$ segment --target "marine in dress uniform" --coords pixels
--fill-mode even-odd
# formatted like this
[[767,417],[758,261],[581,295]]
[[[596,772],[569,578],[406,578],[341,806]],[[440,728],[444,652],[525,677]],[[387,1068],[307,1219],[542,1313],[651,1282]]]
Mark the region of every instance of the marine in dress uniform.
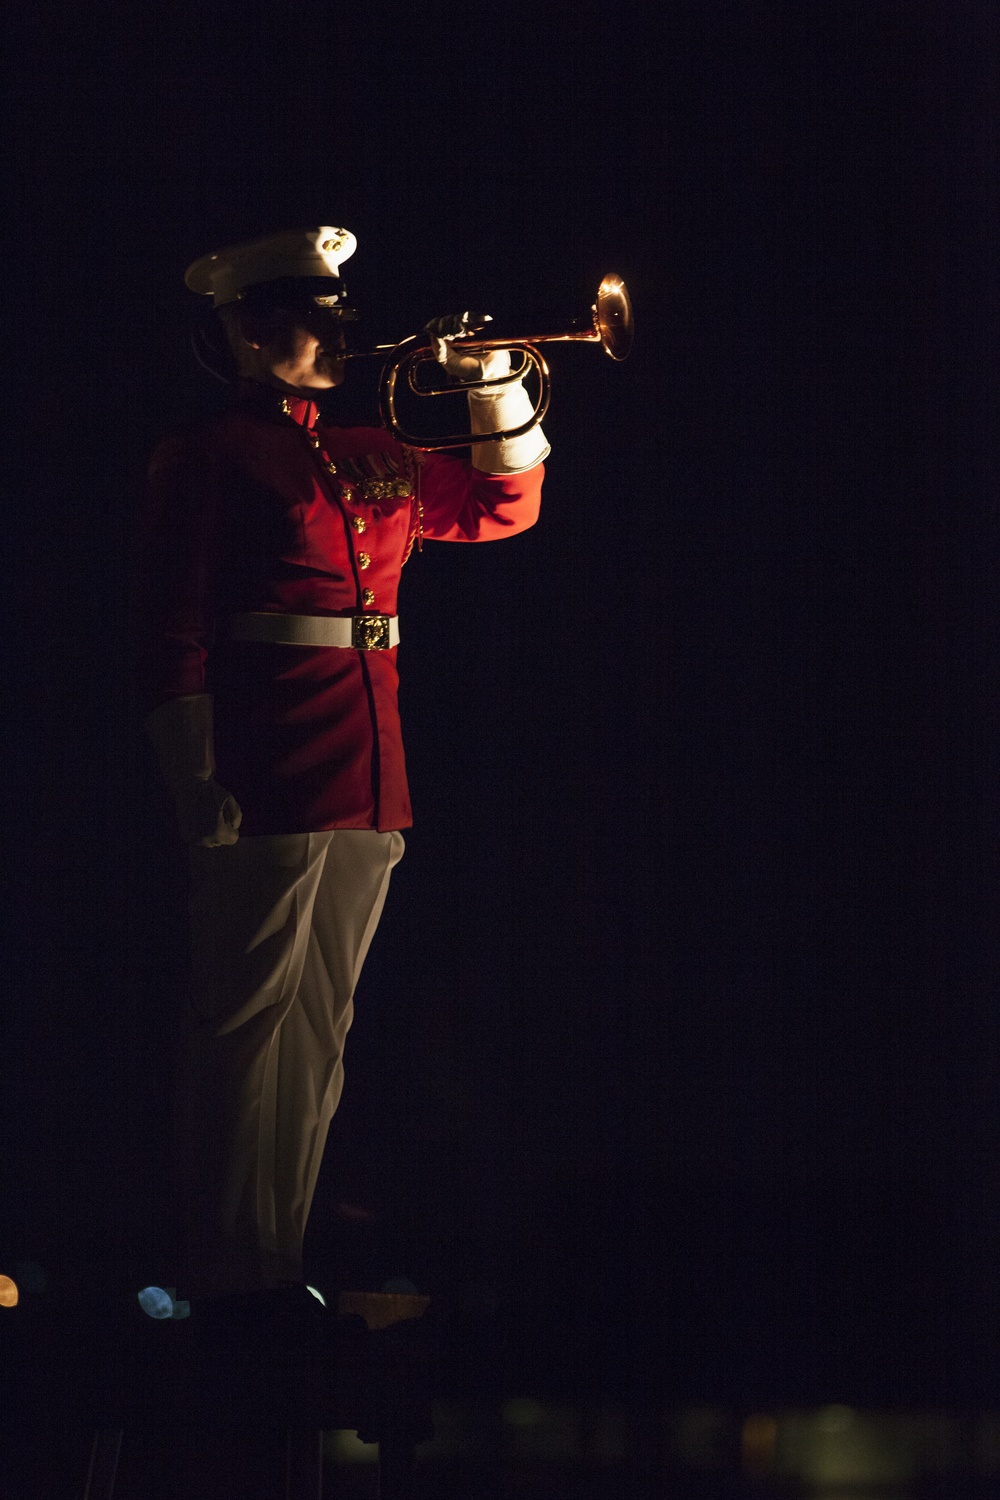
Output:
[[[398,590],[402,566],[422,541],[483,542],[515,535],[536,521],[547,443],[538,426],[519,437],[472,444],[472,460],[409,451],[382,428],[324,426],[315,398],[342,378],[343,318],[350,314],[340,267],[356,246],[349,231],[325,226],[265,238],[204,257],[189,269],[186,283],[220,308],[240,373],[228,411],[160,443],[151,464],[144,542],[145,679],[152,707],[147,724],[190,851],[192,988],[179,1073],[179,1171],[183,1246],[178,1285],[195,1301],[302,1284],[302,1242],[328,1129],[339,1099],[355,988],[411,818],[397,701]],[[508,373],[507,351],[462,355],[459,317],[429,324],[438,358],[459,380]],[[532,407],[517,382],[468,397],[472,434],[521,425]]]

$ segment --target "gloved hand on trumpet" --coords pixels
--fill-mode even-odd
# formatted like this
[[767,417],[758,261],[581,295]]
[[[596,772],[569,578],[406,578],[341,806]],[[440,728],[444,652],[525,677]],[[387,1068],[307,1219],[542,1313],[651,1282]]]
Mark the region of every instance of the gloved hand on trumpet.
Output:
[[433,319],[425,325],[424,331],[429,335],[434,356],[452,378],[463,382],[504,377],[510,373],[511,364],[509,349],[480,349],[474,354],[463,351],[457,341],[471,337],[483,331],[492,320],[492,315],[468,312],[446,315]]
[[[489,315],[466,312],[433,318],[425,326],[435,358],[452,378],[462,382],[505,379],[511,375],[510,350],[505,348],[462,351],[460,341],[480,333],[493,318]],[[471,435],[519,427],[532,418],[535,406],[521,381],[516,379],[493,389],[472,390],[468,393]],[[471,445],[473,466],[482,472],[497,474],[515,474],[533,468],[549,454],[550,447],[540,426],[536,425],[519,436]]]

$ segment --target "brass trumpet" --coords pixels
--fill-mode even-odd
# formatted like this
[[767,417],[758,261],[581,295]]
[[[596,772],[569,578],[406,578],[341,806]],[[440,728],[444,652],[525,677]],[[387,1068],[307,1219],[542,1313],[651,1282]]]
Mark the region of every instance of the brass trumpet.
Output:
[[603,278],[589,313],[556,330],[518,334],[503,334],[491,326],[488,337],[478,330],[456,342],[463,353],[505,348],[521,353],[522,358],[509,375],[439,387],[422,386],[417,376],[420,366],[429,362],[440,370],[426,334],[413,335],[394,345],[380,345],[369,351],[348,352],[347,359],[382,356],[384,361],[379,385],[379,404],[382,420],[399,442],[414,449],[427,452],[467,446],[472,440],[468,432],[431,440],[422,439],[405,431],[397,415],[396,389],[403,374],[412,394],[422,397],[458,394],[478,390],[492,390],[521,379],[533,367],[539,375],[539,393],[531,418],[514,428],[475,434],[476,444],[519,436],[543,420],[550,401],[551,379],[547,363],[535,344],[570,341],[600,344],[609,357],[618,362],[626,359],[632,344],[634,326],[630,299],[624,281],[614,273]]

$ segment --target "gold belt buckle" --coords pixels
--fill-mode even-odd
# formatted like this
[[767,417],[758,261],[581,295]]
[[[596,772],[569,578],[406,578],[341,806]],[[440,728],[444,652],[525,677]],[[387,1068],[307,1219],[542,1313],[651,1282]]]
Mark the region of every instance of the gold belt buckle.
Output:
[[366,613],[352,616],[352,647],[363,650],[384,650],[390,647],[389,615]]

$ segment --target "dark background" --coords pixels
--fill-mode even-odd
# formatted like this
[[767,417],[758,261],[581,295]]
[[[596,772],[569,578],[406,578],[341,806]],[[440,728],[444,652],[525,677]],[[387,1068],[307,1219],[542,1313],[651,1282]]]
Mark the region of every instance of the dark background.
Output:
[[987,3],[908,3],[432,4],[45,8],[20,14],[9,79],[14,254],[6,278],[5,458],[7,891],[3,1257],[45,1265],[50,1296],[116,1294],[171,1275],[164,1183],[171,1009],[180,974],[182,863],[142,737],[131,681],[128,555],[144,469],[155,439],[224,399],[190,357],[185,265],[215,246],[301,223],[345,223],[360,240],[346,275],[374,338],[402,337],[441,311],[582,312],[606,270],[625,276],[635,303],[639,340],[622,368],[587,349],[557,349],[545,502],[539,527],[496,548],[427,547],[404,574],[403,709],[416,820],[361,987],[346,1086],[309,1234],[312,1275],[399,1276],[495,1310],[519,1384],[655,1384],[835,1397],[984,1380],[999,1329],[995,1079],[996,403],[995,9]]

